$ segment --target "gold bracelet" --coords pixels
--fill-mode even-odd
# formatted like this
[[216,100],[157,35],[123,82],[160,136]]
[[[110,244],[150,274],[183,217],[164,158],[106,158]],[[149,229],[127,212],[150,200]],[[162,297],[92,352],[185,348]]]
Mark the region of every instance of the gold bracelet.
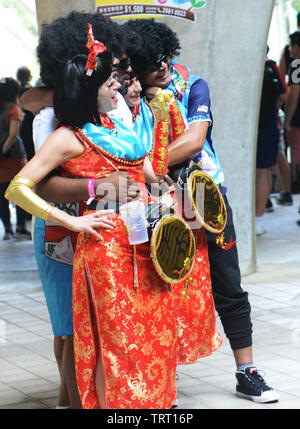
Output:
[[5,194],[5,198],[13,202],[26,211],[34,216],[38,217],[46,221],[49,219],[51,211],[53,207],[48,203],[37,195],[32,189],[36,184],[30,179],[24,176],[20,175],[16,175],[9,185]]

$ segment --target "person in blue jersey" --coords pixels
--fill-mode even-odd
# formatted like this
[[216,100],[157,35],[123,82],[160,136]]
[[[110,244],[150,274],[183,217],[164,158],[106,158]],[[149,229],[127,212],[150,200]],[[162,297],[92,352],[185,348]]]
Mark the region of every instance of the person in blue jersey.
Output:
[[[223,232],[223,242],[214,234],[207,231],[207,237],[212,286],[216,309],[220,317],[225,333],[229,340],[237,366],[236,373],[237,382],[236,395],[261,403],[278,401],[279,396],[275,390],[268,386],[253,363],[251,309],[247,292],[242,289],[235,231],[232,215],[232,211],[226,195],[226,189],[222,186],[224,175],[213,142],[213,119],[208,85],[204,79],[191,73],[188,67],[173,60],[181,50],[178,36],[165,24],[156,22],[152,19],[128,21],[125,25],[125,30],[135,35],[144,49],[130,52],[131,64],[141,83],[144,91],[149,87],[156,87],[170,90],[174,94],[177,106],[181,114],[181,124],[177,111],[177,123],[183,128],[176,138],[172,140],[168,147],[168,154],[169,170],[191,160],[197,163],[201,161],[203,170],[209,174],[220,187],[226,204],[228,218],[226,226]],[[141,111],[145,119],[142,125],[142,137],[151,134],[154,122],[149,106],[142,100]],[[147,151],[151,150],[152,139],[144,138],[148,143]],[[170,117],[172,123],[171,110]]]

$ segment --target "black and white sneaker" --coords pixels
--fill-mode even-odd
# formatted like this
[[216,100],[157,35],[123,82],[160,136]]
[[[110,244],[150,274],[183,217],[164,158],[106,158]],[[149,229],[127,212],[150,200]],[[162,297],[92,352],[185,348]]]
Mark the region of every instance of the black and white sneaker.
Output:
[[278,198],[276,199],[277,203],[284,206],[288,206],[293,205],[293,199],[291,193],[287,192],[281,191]]
[[23,229],[17,230],[14,235],[15,238],[20,239],[31,239],[31,233],[24,228]]
[[237,384],[236,387],[236,395],[239,397],[249,399],[255,402],[262,403],[278,402],[279,396],[275,390],[268,386],[262,376],[258,372],[256,367],[248,367],[244,370],[236,371]]
[[270,197],[268,200],[264,211],[269,213],[274,212],[274,209],[272,201],[271,202]]

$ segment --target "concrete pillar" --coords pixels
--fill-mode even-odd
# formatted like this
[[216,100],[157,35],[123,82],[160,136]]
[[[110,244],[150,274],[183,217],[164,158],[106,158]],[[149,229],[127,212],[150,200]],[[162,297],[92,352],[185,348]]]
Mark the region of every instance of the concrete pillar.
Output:
[[163,19],[180,37],[182,48],[180,59],[185,64],[189,65],[193,73],[198,74],[207,80],[211,93],[214,124],[214,142],[220,161],[225,173],[225,184],[228,188],[229,200],[233,209],[234,219],[236,228],[241,269],[244,274],[252,272],[256,269],[256,241],[254,225],[255,207],[255,170],[257,125],[264,59],[274,0],[210,0],[204,8],[192,10],[198,15],[195,23],[172,18]]
[[58,17],[65,16],[70,12],[74,10],[80,11],[91,12],[95,12],[95,1],[93,0],[40,0],[36,0],[36,5],[38,25],[39,31],[43,22],[49,23]]

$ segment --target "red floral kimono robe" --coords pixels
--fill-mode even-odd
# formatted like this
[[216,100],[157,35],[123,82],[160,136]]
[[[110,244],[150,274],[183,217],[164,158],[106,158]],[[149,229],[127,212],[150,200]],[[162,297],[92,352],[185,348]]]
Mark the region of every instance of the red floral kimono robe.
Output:
[[[176,398],[177,341],[173,294],[169,286],[156,273],[149,252],[149,243],[136,245],[136,256],[134,252],[134,247],[129,244],[127,230],[120,215],[115,214],[110,217],[117,226],[112,230],[100,229],[101,241],[84,233],[79,233],[75,252],[73,276],[73,311],[75,362],[78,385],[83,408],[100,408],[95,385],[95,372],[97,361],[101,359],[104,376],[104,398],[106,407],[116,409],[147,408],[171,408]],[[129,160],[124,146],[128,145],[129,154],[139,146],[135,132],[127,130],[123,124],[115,119],[113,130],[89,124],[92,129],[75,130],[74,132],[84,145],[84,152],[61,166],[64,173],[70,177],[104,177],[117,170],[126,171],[137,182],[144,186],[143,161],[144,153]],[[134,282],[134,261],[137,265],[138,281],[138,288]],[[109,152],[116,141],[115,156]]]

